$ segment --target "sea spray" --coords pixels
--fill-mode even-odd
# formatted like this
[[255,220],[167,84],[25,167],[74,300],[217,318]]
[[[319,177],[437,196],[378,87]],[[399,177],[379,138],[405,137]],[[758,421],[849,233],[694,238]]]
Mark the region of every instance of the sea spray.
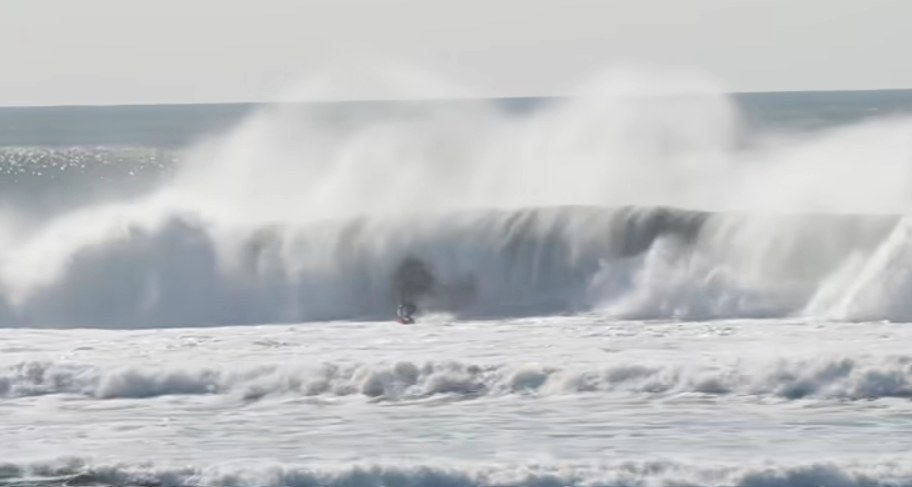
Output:
[[[146,327],[343,319],[386,319],[395,305],[397,291],[393,276],[404,258],[418,258],[439,283],[423,305],[460,316],[562,313],[599,309],[621,315],[661,317],[782,316],[802,313],[814,295],[850,259],[869,258],[908,206],[912,150],[908,135],[912,122],[901,118],[877,120],[771,143],[744,130],[730,97],[712,80],[690,75],[618,72],[599,79],[574,97],[527,112],[509,112],[483,100],[369,104],[267,106],[224,134],[201,141],[182,155],[174,176],[151,193],[133,199],[81,207],[55,217],[7,244],[2,256],[2,323],[8,326]],[[875,308],[865,316],[890,315],[890,308]]]

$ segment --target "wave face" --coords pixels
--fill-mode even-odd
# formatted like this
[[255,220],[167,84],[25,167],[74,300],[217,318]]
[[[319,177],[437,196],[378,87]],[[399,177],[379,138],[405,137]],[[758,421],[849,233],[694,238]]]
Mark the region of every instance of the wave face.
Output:
[[[404,259],[418,259],[433,275],[433,286],[417,296],[421,308],[465,317],[512,316],[594,311],[632,318],[780,317],[800,313],[811,304],[829,311],[847,300],[849,308],[865,294],[854,289],[857,279],[835,288],[850,258],[865,262],[855,273],[877,260],[904,221],[898,217],[812,217],[750,218],[659,208],[570,208],[452,214],[449,218],[419,217],[406,221],[365,220],[295,227],[271,226],[231,235],[192,218],[170,218],[148,226],[104,227],[77,251],[60,247],[57,235],[49,235],[38,251],[17,261],[26,270],[45,270],[45,276],[25,275],[5,306],[7,323],[32,326],[47,324],[112,327],[148,327],[193,324],[236,324],[343,319],[386,319],[402,291],[395,275]],[[791,231],[770,241],[753,240],[784,226]],[[887,267],[876,272],[895,272]]]
[[[616,73],[590,86],[577,98],[547,102],[532,110],[509,111],[488,102],[266,106],[229,130],[177,153],[169,149],[6,149],[0,160],[30,158],[33,180],[4,178],[19,194],[0,207],[0,322],[4,326],[133,328],[323,320],[387,319],[403,294],[418,301],[422,311],[448,313],[461,318],[591,312],[636,319],[812,316],[847,320],[912,319],[904,292],[912,283],[907,253],[909,193],[912,121],[896,116],[812,130],[758,129],[744,123],[737,105],[711,81],[669,73]],[[73,172],[72,193],[44,206],[21,203],[47,181],[36,159],[56,173],[86,157],[97,161],[90,167],[110,167],[104,175]],[[136,185],[92,185],[112,174],[123,183],[147,167]],[[120,157],[118,165],[97,162]]]

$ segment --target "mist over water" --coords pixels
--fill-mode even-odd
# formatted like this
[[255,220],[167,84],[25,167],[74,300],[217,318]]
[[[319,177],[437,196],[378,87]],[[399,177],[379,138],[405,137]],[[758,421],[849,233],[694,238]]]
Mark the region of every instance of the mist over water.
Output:
[[[149,327],[343,319],[387,319],[400,291],[391,276],[407,256],[423,262],[434,277],[434,288],[419,296],[422,309],[465,317],[591,312],[645,318],[773,317],[807,315],[847,319],[908,319],[912,314],[901,299],[909,278],[904,215],[912,198],[912,118],[894,116],[803,133],[759,132],[747,126],[736,104],[716,81],[701,75],[669,71],[619,70],[602,75],[576,90],[575,96],[517,112],[461,92],[460,101],[265,105],[230,130],[201,140],[180,154],[172,175],[137,197],[72,207],[3,240],[1,323],[10,326],[58,326]],[[390,97],[433,82],[424,77],[410,85],[395,84],[403,77],[376,73]],[[303,99],[334,85],[316,80],[288,92],[287,98]]]
[[[313,107],[280,106],[266,108],[226,137],[226,142],[190,162],[187,180],[189,198],[216,192],[212,212],[229,213],[258,221],[265,217],[308,221],[370,214],[399,216],[419,212],[568,205],[673,205],[689,207],[721,204],[730,197],[718,183],[737,166],[738,119],[728,99],[712,83],[699,79],[621,73],[580,90],[580,98],[554,102],[530,114],[509,114],[490,101],[463,99],[456,103],[419,101],[354,108],[343,112],[337,106]],[[223,206],[224,191],[236,196],[251,196],[236,208]]]

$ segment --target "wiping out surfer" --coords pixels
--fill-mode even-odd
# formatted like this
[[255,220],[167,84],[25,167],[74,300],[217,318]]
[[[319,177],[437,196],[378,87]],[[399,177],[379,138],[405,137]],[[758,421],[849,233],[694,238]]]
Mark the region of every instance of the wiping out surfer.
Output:
[[396,320],[405,324],[410,324],[415,322],[414,314],[418,311],[415,303],[423,297],[432,293],[436,283],[433,276],[423,261],[414,257],[407,257],[399,265],[393,277],[394,285],[399,295],[399,303]]
[[399,304],[397,311],[397,320],[401,323],[414,323],[414,315],[417,311],[417,306],[413,303],[409,301],[404,301]]

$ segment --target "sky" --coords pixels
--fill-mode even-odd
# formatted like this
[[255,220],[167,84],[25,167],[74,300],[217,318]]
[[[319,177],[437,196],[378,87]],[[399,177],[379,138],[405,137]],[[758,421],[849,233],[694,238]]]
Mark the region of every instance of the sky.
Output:
[[[0,105],[191,103],[271,100],[295,86],[330,86],[296,91],[301,97],[336,99],[451,96],[468,93],[477,96],[535,96],[564,94],[568,87],[603,69],[631,63],[696,69],[715,76],[733,91],[762,91],[900,88],[912,87],[912,64],[906,61],[905,48],[912,44],[912,0],[145,0],[1,0],[0,11]],[[326,79],[324,73],[347,73]]]

